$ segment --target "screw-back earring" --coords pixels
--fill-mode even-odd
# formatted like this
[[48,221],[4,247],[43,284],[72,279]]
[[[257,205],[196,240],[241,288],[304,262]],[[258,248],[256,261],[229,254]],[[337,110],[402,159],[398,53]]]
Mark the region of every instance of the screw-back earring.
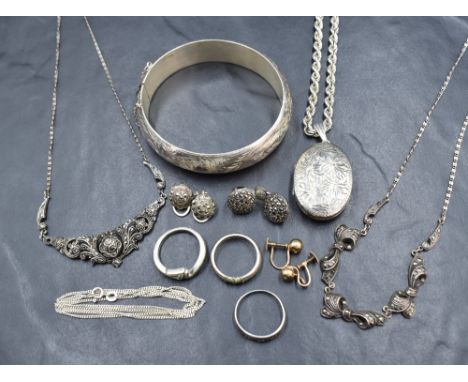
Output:
[[[289,282],[296,281],[298,285],[304,288],[309,287],[312,281],[312,277],[310,271],[308,267],[309,264],[314,264],[318,263],[317,256],[312,252],[310,252],[308,258],[302,262],[296,265],[291,265],[289,264],[281,270],[281,276],[284,281]],[[305,278],[301,274],[301,270],[305,274]]]
[[[293,239],[288,243],[285,244],[272,242],[267,238],[265,246],[266,246],[266,250],[270,252],[269,260],[271,264],[274,268],[278,270],[282,270],[287,267],[290,263],[291,258],[291,254],[296,255],[300,253],[303,247],[302,241],[298,239]],[[276,248],[286,249],[286,262],[281,266],[277,265],[274,260],[275,256],[275,250]]]

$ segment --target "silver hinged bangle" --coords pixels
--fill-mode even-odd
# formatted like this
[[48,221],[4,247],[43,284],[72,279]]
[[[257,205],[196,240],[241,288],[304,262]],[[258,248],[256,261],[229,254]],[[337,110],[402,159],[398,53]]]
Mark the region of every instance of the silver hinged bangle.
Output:
[[[258,273],[261,268],[262,264],[262,257],[261,252],[258,246],[253,239],[245,235],[233,233],[225,236],[218,240],[212,249],[210,258],[213,269],[216,274],[224,281],[231,284],[242,284],[248,281],[254,277]],[[217,265],[216,260],[218,255],[220,251],[221,246],[226,242],[232,240],[244,240],[251,244],[255,251],[255,263],[253,267],[245,274],[241,276],[231,276],[227,275],[221,271]]]
[[[266,290],[262,290],[252,290],[246,293],[239,298],[235,306],[234,313],[234,322],[237,327],[246,338],[254,341],[261,342],[265,342],[273,339],[279,335],[284,328],[286,324],[287,316],[286,311],[283,304],[281,300],[277,295],[270,291]],[[264,335],[257,335],[252,333],[244,328],[241,324],[239,320],[239,315],[238,311],[240,305],[243,300],[253,294],[266,294],[272,296],[277,302],[280,308],[281,312],[281,321],[278,327],[272,332],[268,334]]]
[[[166,232],[158,239],[155,245],[153,255],[155,266],[161,273],[170,278],[178,280],[183,280],[192,278],[199,272],[205,261],[207,254],[207,249],[206,244],[202,236],[196,231],[187,227],[177,227]],[[197,259],[193,266],[190,268],[178,267],[180,268],[168,268],[162,264],[160,256],[162,246],[169,237],[177,233],[184,233],[184,232],[192,235],[197,239],[199,246],[199,251]]]
[[[215,174],[234,172],[253,165],[267,157],[282,141],[287,131],[291,115],[292,103],[290,92],[286,81],[274,63],[268,58],[256,50],[240,43],[224,40],[199,40],[182,45],[166,53],[153,63],[147,65],[143,73],[137,96],[135,112],[141,130],[148,142],[162,158],[177,166],[194,172]],[[251,70],[266,80],[274,90],[281,102],[281,108],[278,116],[272,127],[262,136],[255,141],[241,148],[232,151],[220,153],[198,153],[178,147],[164,139],[151,124],[149,120],[149,111],[152,98],[165,80],[175,73],[190,66],[209,62],[217,62],[235,64]]]

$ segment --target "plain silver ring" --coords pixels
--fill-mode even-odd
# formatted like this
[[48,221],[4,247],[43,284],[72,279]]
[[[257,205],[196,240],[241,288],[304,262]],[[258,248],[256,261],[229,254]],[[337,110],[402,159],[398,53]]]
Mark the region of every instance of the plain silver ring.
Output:
[[[178,280],[183,280],[192,278],[200,271],[205,261],[207,254],[206,244],[202,236],[196,231],[187,227],[178,227],[167,231],[162,235],[159,238],[155,244],[153,253],[153,257],[156,268],[167,277]],[[186,268],[182,267],[176,268],[168,268],[162,264],[160,257],[161,248],[166,240],[171,236],[178,233],[188,233],[192,235],[197,239],[199,246],[199,253],[196,261],[191,268]]]
[[[282,141],[287,131],[292,109],[292,100],[286,80],[272,61],[260,52],[250,47],[233,41],[208,39],[190,42],[177,47],[163,55],[153,63],[148,63],[142,75],[142,79],[137,94],[135,109],[136,119],[143,134],[151,147],[164,159],[177,166],[194,172],[215,174],[234,172],[253,165],[267,157]],[[241,148],[232,151],[220,153],[200,153],[181,148],[165,140],[150,123],[149,116],[149,111],[152,98],[165,80],[175,73],[190,66],[208,62],[218,62],[234,64],[251,70],[267,81],[274,90],[281,102],[280,111],[274,123],[266,133],[255,141]]]
[[[270,291],[266,290],[252,290],[246,293],[239,298],[235,306],[234,313],[234,322],[237,327],[245,337],[251,340],[259,342],[265,342],[273,339],[279,335],[284,328],[286,324],[287,316],[286,311],[282,302],[280,298],[274,293]],[[241,324],[239,320],[238,314],[238,310],[241,303],[245,298],[253,294],[257,294],[259,293],[266,294],[272,296],[277,302],[280,307],[281,311],[281,321],[279,325],[272,333],[264,335],[257,335],[250,332],[244,328]]]
[[[254,240],[248,236],[241,234],[235,233],[224,236],[216,242],[211,252],[210,258],[213,269],[216,274],[224,281],[231,284],[241,284],[245,283],[251,279],[260,271],[262,264],[262,255],[260,249]],[[222,272],[219,268],[216,263],[216,259],[220,251],[221,246],[228,240],[244,240],[251,244],[255,251],[255,263],[253,267],[245,274],[241,276],[230,276]]]

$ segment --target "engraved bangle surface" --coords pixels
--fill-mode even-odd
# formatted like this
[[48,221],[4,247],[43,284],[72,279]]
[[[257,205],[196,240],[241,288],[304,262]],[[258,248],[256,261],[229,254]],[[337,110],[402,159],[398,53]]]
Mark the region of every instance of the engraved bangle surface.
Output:
[[[266,290],[262,290],[252,290],[246,293],[239,298],[235,306],[234,313],[234,322],[237,327],[246,338],[254,341],[261,342],[265,342],[273,339],[279,335],[284,328],[286,324],[287,317],[285,308],[280,298],[274,293],[270,291]],[[274,331],[269,334],[263,335],[259,335],[252,333],[244,328],[241,324],[239,320],[239,315],[238,311],[240,305],[243,300],[253,294],[264,294],[272,296],[275,299],[279,306],[281,311],[281,321],[278,327]]]
[[[207,249],[206,244],[202,236],[196,231],[187,227],[177,227],[166,232],[158,239],[155,245],[153,255],[155,266],[161,273],[170,278],[178,280],[183,280],[192,278],[200,271],[205,261],[207,253]],[[199,251],[197,259],[191,268],[180,267],[178,268],[168,268],[162,264],[160,256],[162,246],[169,237],[178,233],[188,233],[192,235],[197,239],[199,246]]]
[[[261,252],[258,246],[253,239],[245,235],[239,234],[230,234],[223,237],[217,241],[213,248],[211,252],[211,262],[214,272],[224,281],[231,284],[241,284],[246,282],[253,278],[257,274],[261,268],[262,264],[262,257]],[[225,242],[232,240],[244,240],[251,244],[255,251],[255,263],[253,267],[245,274],[241,276],[230,276],[222,272],[217,265],[216,260],[219,253],[221,247]]]
[[[224,40],[199,40],[182,45],[166,53],[153,63],[147,65],[143,74],[141,83],[137,95],[137,101],[135,107],[136,114],[142,133],[153,148],[162,158],[177,166],[194,172],[215,174],[234,172],[253,165],[267,157],[281,142],[286,134],[291,113],[292,101],[287,83],[275,64],[268,58],[256,50],[236,42]],[[175,73],[190,66],[208,62],[218,62],[234,64],[248,69],[259,75],[271,85],[281,102],[280,112],[274,123],[265,134],[253,142],[241,148],[231,151],[220,153],[200,153],[180,148],[164,139],[151,124],[149,120],[149,111],[152,98],[165,80]]]

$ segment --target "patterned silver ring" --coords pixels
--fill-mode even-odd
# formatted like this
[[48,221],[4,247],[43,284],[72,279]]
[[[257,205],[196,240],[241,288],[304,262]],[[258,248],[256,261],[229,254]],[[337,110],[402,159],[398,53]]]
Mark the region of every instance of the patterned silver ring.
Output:
[[[258,273],[261,268],[262,264],[262,257],[261,252],[258,246],[253,239],[245,235],[234,233],[225,236],[218,240],[214,246],[211,252],[211,264],[215,273],[224,281],[231,284],[241,284],[245,283],[254,277]],[[231,240],[244,240],[250,243],[253,247],[255,251],[255,264],[248,272],[241,276],[230,276],[222,272],[217,265],[216,260],[219,253],[221,247],[225,242]]]
[[[256,50],[240,43],[224,40],[199,40],[182,45],[166,53],[153,63],[147,65],[143,73],[137,96],[135,108],[136,116],[143,134],[151,146],[162,158],[179,167],[198,173],[230,173],[253,165],[267,157],[282,141],[287,131],[292,109],[292,101],[289,89],[286,81],[274,63],[264,55]],[[149,112],[151,101],[158,89],[165,80],[176,72],[193,65],[209,62],[219,62],[233,64],[244,67],[258,74],[271,85],[281,102],[281,107],[278,117],[270,129],[262,136],[255,141],[239,149],[227,152],[211,154],[195,152],[178,147],[163,138],[149,121]]]
[[[207,254],[207,249],[206,244],[202,236],[196,231],[187,227],[177,227],[166,232],[158,239],[155,245],[153,255],[154,262],[156,267],[161,273],[170,278],[178,280],[183,280],[192,278],[200,271],[205,261]],[[197,239],[199,246],[199,251],[197,259],[193,266],[190,268],[181,267],[177,268],[168,268],[162,264],[160,257],[161,249],[164,243],[168,238],[177,233],[188,233],[192,235]]]
[[[234,322],[237,327],[245,337],[251,340],[259,342],[265,342],[273,339],[279,335],[284,328],[286,324],[287,316],[286,311],[283,304],[281,300],[277,295],[270,291],[266,290],[262,290],[252,290],[246,293],[239,298],[235,306],[234,313]],[[270,295],[277,301],[281,311],[281,321],[278,327],[274,331],[269,334],[263,335],[257,335],[252,333],[244,328],[241,324],[239,320],[238,312],[240,304],[245,298],[253,294],[260,294],[258,293]]]

